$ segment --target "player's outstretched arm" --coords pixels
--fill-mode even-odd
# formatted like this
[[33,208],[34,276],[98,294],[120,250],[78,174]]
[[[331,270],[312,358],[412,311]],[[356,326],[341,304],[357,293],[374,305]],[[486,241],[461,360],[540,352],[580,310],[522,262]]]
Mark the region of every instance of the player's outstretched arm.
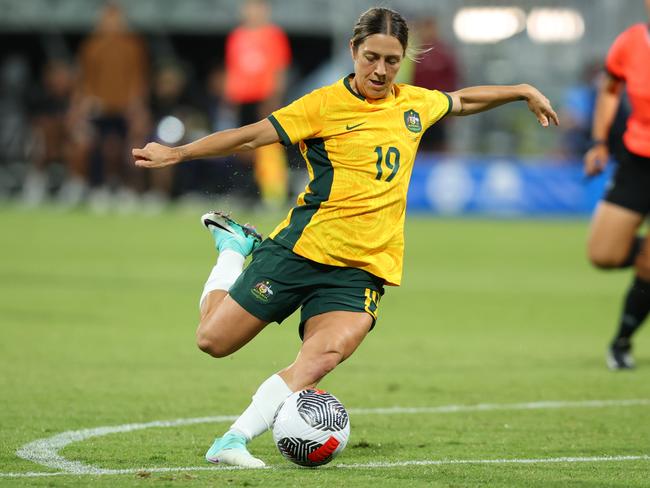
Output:
[[549,126],[551,122],[559,126],[559,120],[548,99],[536,88],[527,84],[506,86],[478,86],[465,88],[448,94],[452,99],[452,114],[463,116],[482,112],[510,102],[522,100],[527,102],[529,108],[535,115],[540,124],[545,127]]
[[279,137],[275,129],[267,118],[256,123],[237,128],[217,132],[185,145],[176,147],[170,147],[156,143],[149,143],[141,149],[135,148],[131,150],[137,166],[155,168],[167,166],[190,160],[212,157],[217,157],[250,150],[279,141]]

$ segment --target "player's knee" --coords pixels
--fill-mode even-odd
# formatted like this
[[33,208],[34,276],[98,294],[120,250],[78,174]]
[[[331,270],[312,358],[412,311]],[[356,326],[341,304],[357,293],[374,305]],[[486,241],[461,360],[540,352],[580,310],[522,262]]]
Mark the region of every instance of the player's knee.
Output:
[[588,258],[592,265],[601,269],[613,269],[620,268],[623,264],[625,260],[625,256],[610,252],[597,248],[590,248],[588,250]]
[[224,341],[216,337],[201,330],[198,330],[196,336],[196,342],[199,349],[213,357],[218,358],[226,357],[232,353],[232,347]]
[[590,256],[589,258],[592,265],[597,268],[605,270],[610,269],[616,269],[621,266],[621,262],[615,259],[609,257],[595,256]]

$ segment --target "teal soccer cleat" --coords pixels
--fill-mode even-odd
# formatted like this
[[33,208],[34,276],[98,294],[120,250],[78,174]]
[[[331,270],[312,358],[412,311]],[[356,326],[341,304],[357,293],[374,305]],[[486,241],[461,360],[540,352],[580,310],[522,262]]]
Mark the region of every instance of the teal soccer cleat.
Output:
[[242,435],[236,432],[228,432],[222,437],[216,439],[205,455],[206,460],[211,463],[232,465],[247,468],[262,468],[266,466],[264,462],[250,454],[246,447],[247,442],[246,438]]
[[262,237],[253,227],[247,224],[243,225],[236,222],[223,212],[216,211],[212,211],[205,214],[201,217],[201,222],[211,233],[215,239],[216,247],[219,251],[230,250],[234,251],[246,257],[251,254],[256,247],[261,243]]

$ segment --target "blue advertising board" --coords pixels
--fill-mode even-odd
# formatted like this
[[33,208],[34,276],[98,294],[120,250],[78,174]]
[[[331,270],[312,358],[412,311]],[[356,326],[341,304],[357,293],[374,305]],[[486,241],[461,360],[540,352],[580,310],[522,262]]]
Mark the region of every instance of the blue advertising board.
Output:
[[555,160],[524,160],[512,158],[464,157],[439,157],[423,156],[416,159],[408,197],[408,211],[423,211],[446,215],[470,214],[504,216],[585,215],[590,214],[601,197],[613,172],[613,164],[608,165],[603,174],[590,178],[585,177],[581,163]]

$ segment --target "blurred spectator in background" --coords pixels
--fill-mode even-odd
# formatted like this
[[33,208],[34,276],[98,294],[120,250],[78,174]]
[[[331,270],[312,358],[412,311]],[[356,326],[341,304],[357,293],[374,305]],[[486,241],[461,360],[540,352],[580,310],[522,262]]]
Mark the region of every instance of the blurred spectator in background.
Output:
[[238,118],[238,114],[234,112],[234,108],[225,98],[225,68],[220,64],[212,66],[207,76],[205,89],[207,96],[206,104],[207,114],[209,118],[209,125],[212,132],[220,131],[237,126]]
[[[185,143],[207,135],[212,132],[226,130],[237,126],[237,116],[232,105],[225,100],[225,70],[222,62],[218,62],[210,66],[203,83],[202,89],[195,88],[190,92],[199,94],[198,100],[194,95],[189,98],[187,89],[179,104],[180,110],[172,110],[183,123],[184,135],[179,144]],[[206,197],[214,204],[215,197],[224,197],[229,200],[235,186],[233,182],[233,165],[241,162],[230,155],[222,158],[207,158],[189,161],[187,165],[174,168],[174,192],[185,203],[198,203],[204,206]],[[153,108],[159,119],[164,111],[160,108]],[[154,134],[153,140],[162,142],[161,138]]]
[[[150,109],[151,121],[148,139],[168,145],[177,145],[210,134],[210,103],[203,98],[203,93],[196,95],[199,91],[190,87],[189,70],[181,63],[173,58],[161,63],[155,72],[152,88]],[[165,168],[161,175],[157,175],[136,169],[139,190],[143,192],[141,208],[150,213],[160,211],[172,198],[184,193],[196,190],[202,190],[207,177],[201,173],[206,168],[211,175],[215,166],[213,162],[201,161],[194,161],[185,167],[175,168]]]
[[[449,45],[440,38],[436,18],[431,16],[416,21],[415,26],[416,46],[427,50],[413,66],[413,79],[411,83],[417,86],[448,92],[458,90],[459,78],[458,65],[455,54]],[[445,118],[428,129],[422,137],[419,150],[427,152],[447,152],[447,134],[449,121]]]
[[[291,60],[291,50],[287,36],[282,29],[270,22],[271,8],[266,0],[246,0],[242,8],[242,24],[231,32],[226,39],[225,57],[226,61],[225,96],[227,101],[236,106],[239,116],[238,125],[245,125],[260,121],[282,105],[286,87],[286,73]],[[242,180],[236,185],[250,197],[255,195],[257,185],[264,203],[271,206],[282,206],[287,199],[288,187],[288,174],[285,151],[279,144],[259,148],[252,154],[255,182],[251,176],[251,160],[239,157]]]
[[[188,96],[187,89],[187,78],[184,70],[178,63],[171,61],[166,61],[157,69],[153,79],[150,108],[151,118],[150,133],[149,138],[164,144],[180,144],[186,136],[189,124],[196,111]],[[172,195],[175,175],[175,169],[170,167],[157,174],[149,172],[137,172],[137,187],[143,194],[143,209],[154,212],[161,210],[169,201]]]
[[4,59],[0,67],[0,196],[7,195],[20,185],[19,169],[27,161],[29,124],[26,102],[30,80],[28,64],[22,56],[12,55]]
[[67,170],[68,177],[59,194],[65,204],[78,204],[82,197],[83,186],[78,183],[86,179],[85,159],[87,147],[82,144],[83,140],[76,138],[68,116],[74,81],[74,69],[67,59],[49,59],[43,68],[40,83],[35,87],[29,108],[30,113],[32,141],[30,163],[22,188],[22,198],[24,205],[33,206],[43,203],[49,197],[51,171],[49,165],[58,164]]
[[[233,105],[226,100],[225,91],[225,67],[221,64],[215,64],[210,70],[205,81],[206,100],[204,104],[208,117],[210,133],[236,127],[238,122],[239,114],[236,109],[240,108]],[[210,173],[204,177],[208,177],[213,183],[209,191],[220,194],[231,193],[241,178],[234,178],[232,168],[232,157],[218,159],[212,163],[208,170],[200,173]],[[235,164],[241,164],[238,160]],[[250,178],[250,167],[248,172]]]
[[591,142],[591,129],[599,80],[600,80],[602,64],[601,60],[584,65],[579,83],[568,88],[565,94],[560,114],[562,122],[562,155],[569,158],[580,158],[589,149]]
[[72,110],[78,123],[90,120],[93,126],[92,149],[90,159],[90,184],[96,187],[91,195],[91,209],[106,210],[110,204],[111,193],[115,192],[121,205],[127,208],[135,206],[135,194],[132,187],[132,170],[128,162],[127,147],[144,140],[148,134],[148,117],[146,104],[148,88],[148,57],[143,40],[128,29],[123,10],[117,3],[109,2],[104,6],[94,32],[82,43],[79,54],[80,75]]
[[[597,60],[586,64],[583,68],[580,81],[576,85],[569,87],[565,94],[560,115],[562,122],[561,156],[573,160],[579,161],[592,145],[591,132],[598,89],[603,77],[602,60]],[[627,105],[622,98],[608,135],[608,144],[612,154],[620,154],[622,147],[622,138],[628,113]]]

